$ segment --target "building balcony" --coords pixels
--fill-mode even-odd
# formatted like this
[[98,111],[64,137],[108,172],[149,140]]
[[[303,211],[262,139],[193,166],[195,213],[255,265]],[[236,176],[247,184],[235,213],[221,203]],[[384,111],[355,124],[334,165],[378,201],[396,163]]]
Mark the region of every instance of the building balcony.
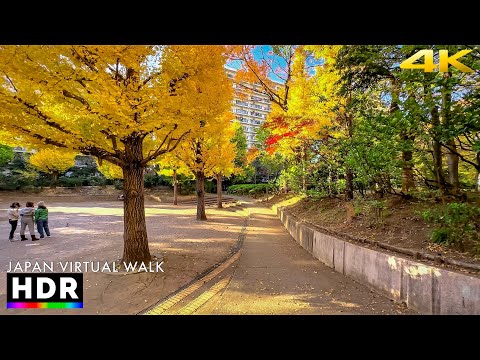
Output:
[[248,112],[248,111],[241,109],[234,109],[233,112],[237,114],[248,115],[249,115]]
[[238,103],[237,100],[232,101],[233,105],[245,108],[254,109],[263,112],[270,113],[269,108],[264,107],[250,103]]
[[257,113],[253,113],[251,112],[247,115],[254,117],[261,118],[259,119],[265,120],[266,118],[266,114]]

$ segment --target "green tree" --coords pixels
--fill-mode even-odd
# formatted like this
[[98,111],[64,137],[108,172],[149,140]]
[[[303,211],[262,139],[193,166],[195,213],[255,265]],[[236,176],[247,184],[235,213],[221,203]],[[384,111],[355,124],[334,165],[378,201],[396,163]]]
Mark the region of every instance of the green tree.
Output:
[[8,163],[12,160],[14,156],[13,149],[9,146],[1,144],[0,145],[0,166],[2,166]]
[[[402,192],[407,192],[415,187],[413,167],[412,162],[413,142],[415,138],[415,119],[402,112],[400,107],[402,83],[399,71],[398,63],[404,58],[405,54],[400,46],[393,45],[389,46],[377,45],[355,45],[343,47],[338,56],[337,67],[341,74],[344,88],[360,91],[368,91],[374,89],[385,96],[385,102],[388,106],[389,116],[397,121],[399,132],[399,142],[401,142]],[[409,120],[413,120],[413,124],[409,124]]]
[[233,138],[231,140],[232,143],[235,143],[236,150],[236,154],[234,162],[237,167],[241,168],[245,168],[245,162],[247,151],[247,140],[242,126],[238,122],[237,124]]

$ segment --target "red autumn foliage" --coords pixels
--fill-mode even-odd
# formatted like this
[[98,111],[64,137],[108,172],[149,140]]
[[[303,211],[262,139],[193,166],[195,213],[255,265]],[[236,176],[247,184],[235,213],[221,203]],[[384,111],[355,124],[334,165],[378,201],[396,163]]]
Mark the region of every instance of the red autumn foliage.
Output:
[[288,117],[278,116],[280,117],[272,118],[269,122],[264,123],[263,127],[267,129],[275,129],[278,131],[279,129],[288,130],[284,132],[279,134],[275,134],[268,137],[265,142],[267,146],[266,147],[267,153],[272,154],[278,148],[278,144],[282,139],[295,137],[304,129],[314,124],[314,120],[310,119],[306,119],[299,121],[300,117]]

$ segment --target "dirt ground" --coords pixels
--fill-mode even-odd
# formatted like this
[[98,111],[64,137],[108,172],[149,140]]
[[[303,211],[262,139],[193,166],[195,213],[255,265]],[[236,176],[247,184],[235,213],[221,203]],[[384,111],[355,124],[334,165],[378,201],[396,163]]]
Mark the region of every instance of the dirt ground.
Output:
[[393,196],[386,199],[386,208],[383,212],[381,220],[373,211],[369,211],[357,203],[357,210],[348,207],[343,199],[335,198],[311,199],[307,198],[299,199],[291,195],[282,194],[263,202],[266,206],[271,206],[277,204],[288,206],[289,211],[303,220],[337,232],[351,235],[356,237],[378,241],[404,248],[420,250],[442,255],[449,258],[480,264],[480,257],[468,252],[461,252],[453,248],[433,243],[429,240],[431,231],[435,225],[426,223],[418,213],[442,204],[434,204],[430,201],[414,200],[406,200]]
[[[84,273],[84,309],[5,309],[5,305],[0,306],[0,314],[136,314],[190,281],[198,275],[227,256],[236,242],[243,223],[246,212],[242,206],[232,205],[224,209],[217,209],[212,206],[207,207],[208,222],[200,222],[195,219],[196,209],[190,205],[174,205],[158,201],[160,197],[150,196],[146,197],[146,219],[151,254],[164,258],[163,272],[147,273]],[[0,304],[6,304],[6,273],[10,262],[39,261],[90,261],[111,262],[121,258],[123,250],[123,203],[117,200],[115,194],[107,195],[83,195],[61,194],[64,196],[14,193],[0,193],[0,207],[5,210],[0,212],[0,258]],[[17,201],[23,206],[26,201],[40,202],[42,199],[49,209],[49,224],[52,236],[35,242],[29,241],[8,242],[9,225],[6,210],[12,202]],[[19,226],[15,237],[19,239]]]

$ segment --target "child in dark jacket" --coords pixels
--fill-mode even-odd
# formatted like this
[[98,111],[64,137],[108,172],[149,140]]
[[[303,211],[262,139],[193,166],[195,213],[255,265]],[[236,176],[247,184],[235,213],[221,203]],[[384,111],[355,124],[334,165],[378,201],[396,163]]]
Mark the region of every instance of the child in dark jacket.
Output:
[[35,222],[37,225],[37,229],[40,235],[40,238],[44,238],[44,231],[48,238],[49,236],[50,238],[50,232],[48,224],[48,210],[45,205],[43,201],[39,201],[37,205],[37,209],[36,209],[34,218]]

